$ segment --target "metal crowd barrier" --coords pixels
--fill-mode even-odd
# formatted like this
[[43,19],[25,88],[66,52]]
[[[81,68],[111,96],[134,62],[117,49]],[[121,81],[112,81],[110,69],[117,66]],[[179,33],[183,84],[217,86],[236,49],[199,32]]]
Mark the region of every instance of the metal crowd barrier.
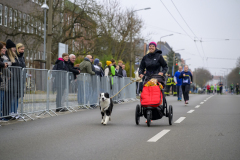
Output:
[[[51,116],[58,114],[55,112],[60,112],[64,110],[67,110],[71,112],[79,108],[91,109],[99,104],[99,94],[102,92],[108,92],[112,97],[116,94],[126,85],[131,82],[130,78],[126,77],[121,78],[117,77],[101,77],[84,73],[82,73],[74,79],[73,73],[64,71],[40,69],[13,67],[8,67],[0,70],[3,81],[0,86],[0,118],[12,116],[20,116],[24,121],[26,117],[32,119],[31,114],[35,113],[42,114],[48,114]],[[113,98],[114,102],[126,101],[130,99],[136,99],[136,84],[133,83],[121,91],[118,95]]]

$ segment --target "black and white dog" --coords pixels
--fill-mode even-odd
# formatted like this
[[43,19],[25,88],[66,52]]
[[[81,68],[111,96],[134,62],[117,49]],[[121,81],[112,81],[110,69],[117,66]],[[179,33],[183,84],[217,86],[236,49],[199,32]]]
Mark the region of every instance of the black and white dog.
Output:
[[111,115],[113,107],[113,103],[111,98],[109,98],[109,94],[107,93],[101,93],[100,95],[99,104],[102,117],[102,119],[101,123],[105,125],[109,122],[107,121],[111,121]]

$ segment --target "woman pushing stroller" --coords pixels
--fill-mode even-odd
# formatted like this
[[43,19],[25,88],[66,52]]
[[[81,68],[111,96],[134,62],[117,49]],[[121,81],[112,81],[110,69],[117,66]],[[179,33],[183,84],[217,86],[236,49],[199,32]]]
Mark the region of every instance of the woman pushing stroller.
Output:
[[149,45],[149,53],[143,57],[139,69],[139,74],[141,78],[144,76],[144,72],[146,71],[145,75],[145,79],[142,93],[140,98],[140,102],[141,104],[136,106],[135,119],[137,126],[139,123],[140,117],[143,116],[148,120],[146,122],[149,127],[152,120],[156,120],[160,119],[164,116],[168,117],[169,119],[169,124],[172,125],[173,110],[171,104],[167,109],[167,102],[165,98],[164,93],[162,90],[165,86],[165,78],[164,76],[168,70],[168,67],[166,62],[162,56],[162,54],[161,56],[162,51],[157,49],[157,44],[154,42],[150,42]]

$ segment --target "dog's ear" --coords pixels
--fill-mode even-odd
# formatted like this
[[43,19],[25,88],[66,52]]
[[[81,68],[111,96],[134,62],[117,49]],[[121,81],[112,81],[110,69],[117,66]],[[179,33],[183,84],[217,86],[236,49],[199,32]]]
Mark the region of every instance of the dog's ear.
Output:
[[107,98],[109,98],[109,94],[107,93],[108,92],[104,93],[104,96]]

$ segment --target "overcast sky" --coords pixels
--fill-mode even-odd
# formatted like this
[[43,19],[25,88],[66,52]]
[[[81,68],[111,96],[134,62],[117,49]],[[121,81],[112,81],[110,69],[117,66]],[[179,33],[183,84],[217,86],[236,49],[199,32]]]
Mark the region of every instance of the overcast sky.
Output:
[[[146,37],[150,33],[154,33],[149,38],[148,44],[151,41],[159,41],[161,36],[172,34],[174,34],[173,36],[165,37],[160,40],[165,41],[175,50],[184,49],[186,50],[179,51],[183,59],[188,59],[187,63],[191,69],[202,67],[208,68],[212,74],[221,75],[225,72],[225,75],[227,70],[217,68],[234,68],[236,65],[236,60],[218,59],[206,59],[207,57],[237,59],[240,55],[240,0],[119,0],[123,7],[133,8],[135,10],[150,7],[152,9],[134,12],[143,19],[145,26],[142,32]],[[202,39],[202,43],[198,40]],[[199,41],[194,42],[194,39]]]

